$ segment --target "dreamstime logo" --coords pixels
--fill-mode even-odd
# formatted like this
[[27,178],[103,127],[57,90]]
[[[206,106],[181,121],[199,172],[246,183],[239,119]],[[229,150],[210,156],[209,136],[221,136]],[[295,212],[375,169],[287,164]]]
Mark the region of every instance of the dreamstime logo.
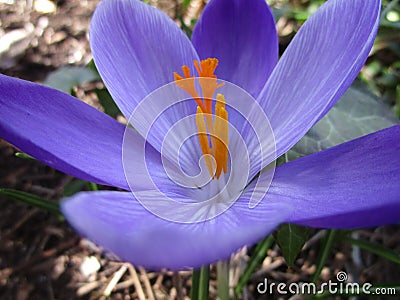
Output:
[[[227,170],[218,177],[210,175],[210,158],[215,168],[216,162],[214,157],[204,152],[199,142],[199,135],[207,136],[211,139],[221,139],[208,124],[205,131],[200,130],[196,122],[197,103],[173,82],[154,91],[141,101],[132,114],[125,131],[123,143],[123,165],[126,179],[135,198],[148,210],[159,217],[171,221],[183,223],[194,223],[212,219],[225,211],[239,199],[249,182],[255,192],[246,191],[246,198],[249,208],[255,208],[268,190],[274,173],[276,156],[274,135],[267,116],[256,100],[240,87],[228,82],[219,81],[225,83],[215,92],[225,96],[228,115],[228,143],[224,145],[228,150]],[[202,84],[214,79],[202,78]],[[213,115],[213,122],[220,117]],[[143,147],[137,147],[137,143],[142,143]],[[210,99],[215,103],[216,99]]]
[[337,282],[330,281],[325,282],[318,286],[314,283],[289,283],[291,284],[270,282],[269,283],[266,277],[263,282],[258,283],[256,288],[259,294],[274,294],[275,292],[282,295],[290,294],[303,295],[312,295],[328,293],[333,295],[337,294],[348,295],[358,295],[362,294],[369,295],[396,295],[396,289],[391,287],[373,287],[373,285],[369,283],[365,283],[361,284],[352,282],[347,282],[348,278],[347,272],[339,271],[336,276]]
[[348,281],[347,280],[348,278],[347,273],[343,272],[344,271],[339,271],[336,276],[337,280],[340,282]]

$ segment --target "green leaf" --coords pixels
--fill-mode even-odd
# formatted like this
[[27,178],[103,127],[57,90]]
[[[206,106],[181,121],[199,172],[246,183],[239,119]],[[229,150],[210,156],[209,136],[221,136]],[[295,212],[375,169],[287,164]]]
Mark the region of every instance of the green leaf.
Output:
[[292,160],[298,157],[317,152],[359,137],[399,123],[399,119],[395,115],[385,104],[359,84],[354,84],[345,94],[335,107],[333,107],[328,114],[317,123],[288,153],[289,159]]
[[80,179],[73,179],[64,186],[63,195],[65,197],[69,197],[83,190],[96,191],[98,191],[98,185],[92,182],[88,182]]
[[87,186],[90,191],[98,191],[99,189],[97,184],[92,182],[87,182]]
[[183,0],[182,5],[184,10],[186,10],[190,4],[192,0]]
[[397,264],[400,264],[400,253],[397,253],[390,249],[388,249],[378,244],[367,241],[365,241],[348,237],[345,240],[356,246],[357,246],[370,252],[385,258]]
[[58,203],[55,203],[32,194],[16,190],[10,189],[0,189],[0,196],[3,196],[13,200],[17,200],[18,201],[26,204],[55,213],[60,214],[59,206]]
[[279,246],[285,259],[288,266],[292,266],[294,262],[311,233],[311,229],[310,228],[297,225],[293,224],[286,223],[281,225],[278,229],[275,234],[275,239]]
[[98,71],[93,59],[92,58],[86,66],[86,67],[90,69],[97,75],[98,79],[101,79],[101,77]]
[[85,188],[87,184],[87,182],[79,179],[74,179],[64,185],[63,196],[65,197],[69,197],[79,192]]
[[[382,12],[381,15],[381,19],[380,21],[381,25],[384,25],[395,28],[400,28],[399,17],[399,11],[396,11],[396,7],[398,7],[398,4],[399,0],[392,0]],[[390,16],[395,16],[393,20],[393,17]]]
[[[185,23],[183,16],[181,14],[177,16],[177,18],[179,21],[181,26],[180,26],[181,28],[185,33],[189,39],[191,38],[192,34],[193,33],[192,28],[188,27]],[[192,19],[192,21],[191,24],[193,21]],[[193,23],[192,25],[194,25]]]
[[99,101],[103,108],[105,113],[114,118],[118,115],[122,114],[121,113],[107,89],[103,88],[104,89],[100,89],[96,88],[95,91]]
[[278,22],[278,20],[285,16],[290,12],[289,8],[285,6],[281,7],[277,7],[273,6],[272,9],[273,14],[274,16],[275,22]]
[[78,86],[86,82],[90,82],[99,78],[97,74],[90,68],[86,67],[74,66],[65,66],[67,67],[62,67],[50,73],[44,81],[44,85],[46,85],[64,92],[69,94],[73,87]]

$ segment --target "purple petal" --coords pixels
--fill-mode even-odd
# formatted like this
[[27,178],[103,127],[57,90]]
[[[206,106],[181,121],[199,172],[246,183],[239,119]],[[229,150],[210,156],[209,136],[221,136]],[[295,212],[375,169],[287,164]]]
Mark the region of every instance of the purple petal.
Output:
[[[68,174],[93,182],[128,189],[122,165],[122,141],[125,127],[106,115],[84,103],[68,95],[53,89],[10,77],[0,75],[0,136],[18,148],[48,165]],[[143,144],[142,139],[139,134],[132,131],[129,135],[130,145]],[[148,147],[148,154],[154,156],[155,151]]]
[[276,169],[275,177],[269,190],[268,199],[272,197],[276,201],[289,202],[296,208],[295,212],[287,221],[315,227],[336,228],[349,228],[364,227],[396,223],[400,221],[400,124],[360,138],[315,154],[284,164]]
[[192,66],[194,60],[199,59],[190,41],[171,19],[160,11],[137,0],[105,0],[98,6],[92,19],[90,41],[95,63],[105,83],[114,99],[124,114],[128,119],[138,103],[151,92],[163,85],[173,81],[173,72],[180,72],[182,65]]
[[190,267],[196,267],[223,259],[229,258],[230,254],[246,244],[252,244],[261,239],[275,228],[290,213],[291,209],[288,205],[274,202],[268,203],[264,202],[258,206],[256,210],[249,209],[246,200],[240,199],[228,210],[217,218],[201,223],[188,224],[169,222],[155,216],[141,206],[133,197],[132,193],[116,192],[93,192],[89,193],[80,193],[62,203],[62,210],[67,219],[76,230],[119,256],[123,260],[152,269],[159,269],[163,268],[178,269]]
[[330,109],[343,94],[358,74],[368,55],[376,35],[379,23],[380,1],[376,0],[367,1],[361,0],[332,0],[325,3],[303,26],[285,52],[268,81],[259,98],[260,103],[264,108],[270,120],[276,139],[278,157],[289,149]]
[[212,0],[206,7],[200,19],[196,25],[193,34],[192,41],[201,59],[212,57],[218,58],[220,63],[216,71],[218,77],[236,84],[248,91],[253,97],[257,97],[273,69],[277,61],[278,55],[278,42],[274,18],[270,9],[264,0]]

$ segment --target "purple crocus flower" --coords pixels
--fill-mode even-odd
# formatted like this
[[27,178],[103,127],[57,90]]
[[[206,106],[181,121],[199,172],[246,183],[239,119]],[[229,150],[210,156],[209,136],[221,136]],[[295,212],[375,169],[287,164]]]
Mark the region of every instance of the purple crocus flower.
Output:
[[[96,65],[106,85],[124,115],[129,118],[145,97],[163,85],[196,74],[195,61],[199,72],[212,79],[216,77],[236,84],[252,95],[268,117],[275,139],[277,156],[284,154],[336,103],[358,74],[370,51],[378,28],[381,2],[377,0],[329,0],[303,26],[278,62],[278,44],[274,20],[265,0],[211,0],[197,24],[191,42],[168,17],[161,12],[136,0],[104,0],[96,10],[91,25],[91,45]],[[394,126],[324,151],[278,166],[268,192],[254,209],[248,206],[249,198],[264,184],[260,178],[257,187],[250,177],[246,187],[229,209],[214,218],[202,222],[186,223],[169,221],[155,215],[143,207],[135,198],[135,193],[120,191],[81,192],[62,203],[62,212],[77,231],[128,261],[145,267],[159,269],[164,267],[175,269],[194,267],[228,258],[230,254],[245,244],[253,245],[283,222],[328,228],[353,228],[380,225],[398,222],[400,205],[400,126]],[[138,132],[125,127],[104,114],[70,96],[49,88],[9,77],[0,76],[0,136],[47,165],[82,179],[129,190],[122,159],[123,136],[128,130],[131,155],[143,156],[144,143],[154,182],[171,196],[186,201],[196,201],[163,173],[159,151],[165,132],[154,129],[150,137],[151,147]],[[142,179],[143,166],[137,162],[135,192],[143,192],[156,202],[158,195]],[[188,109],[173,109],[159,116],[164,123],[186,117]],[[225,156],[218,158],[214,151],[214,157],[220,168],[218,177],[227,176]],[[187,107],[194,114],[202,116],[207,105],[197,108],[193,100]],[[226,120],[232,121],[219,106],[215,111]],[[252,176],[266,166],[268,160],[251,172]],[[219,180],[210,175],[212,183]],[[203,142],[204,152],[210,151]],[[195,155],[201,147],[197,143]]]

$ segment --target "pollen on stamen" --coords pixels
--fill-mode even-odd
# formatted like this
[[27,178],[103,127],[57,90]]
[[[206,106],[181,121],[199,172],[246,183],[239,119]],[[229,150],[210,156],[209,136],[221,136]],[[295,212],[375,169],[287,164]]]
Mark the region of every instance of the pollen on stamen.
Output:
[[218,59],[214,58],[207,58],[209,59],[201,60],[200,63],[196,60],[194,62],[195,67],[198,73],[199,77],[205,77],[216,78],[216,76],[214,73],[218,65]]
[[183,67],[182,65],[182,71],[184,76],[182,76],[176,72],[174,72],[174,81],[176,85],[187,92],[197,103],[201,108],[203,111],[207,111],[203,103],[201,98],[197,92],[195,86],[195,77],[191,76],[190,69],[188,66],[184,65]]

